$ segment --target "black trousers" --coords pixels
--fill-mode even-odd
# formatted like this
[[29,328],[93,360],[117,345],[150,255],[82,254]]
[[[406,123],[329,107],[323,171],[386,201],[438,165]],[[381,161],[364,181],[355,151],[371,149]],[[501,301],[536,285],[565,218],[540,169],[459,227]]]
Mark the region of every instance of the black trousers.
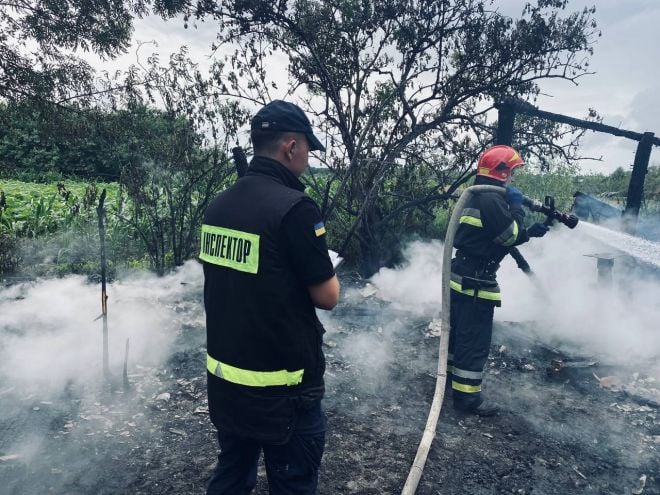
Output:
[[210,480],[207,490],[207,495],[248,495],[256,485],[258,458],[263,449],[264,459],[269,486],[269,493],[275,495],[313,495],[317,492],[318,475],[325,444],[326,421],[320,400],[312,407],[299,411],[296,427],[289,441],[282,445],[275,445],[221,432],[217,432],[220,449],[217,467]]
[[483,400],[481,396],[481,387],[484,367],[487,361],[491,344],[494,309],[494,304],[451,291],[451,310],[450,321],[451,329],[448,353],[448,377],[450,381],[455,405],[465,408],[477,407]]

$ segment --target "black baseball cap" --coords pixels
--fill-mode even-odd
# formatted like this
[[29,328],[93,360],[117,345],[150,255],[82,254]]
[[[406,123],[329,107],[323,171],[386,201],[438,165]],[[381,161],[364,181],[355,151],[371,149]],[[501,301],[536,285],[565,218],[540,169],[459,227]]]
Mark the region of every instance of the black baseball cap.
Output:
[[274,100],[261,108],[253,118],[251,122],[251,129],[254,130],[280,132],[295,132],[304,134],[307,138],[310,145],[310,151],[318,150],[325,151],[325,148],[320,141],[314,134],[309,120],[301,108],[292,103],[281,100]]

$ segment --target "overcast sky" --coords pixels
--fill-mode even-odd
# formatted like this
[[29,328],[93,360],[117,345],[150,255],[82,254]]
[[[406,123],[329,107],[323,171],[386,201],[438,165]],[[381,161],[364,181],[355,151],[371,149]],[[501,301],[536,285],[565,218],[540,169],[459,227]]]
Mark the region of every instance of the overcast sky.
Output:
[[[607,124],[639,132],[650,131],[660,133],[660,0],[571,0],[568,8],[574,11],[596,4],[596,18],[603,37],[598,39],[590,65],[595,74],[580,78],[578,87],[568,81],[552,80],[541,84],[543,94],[538,101],[538,106],[544,110],[584,118],[590,107],[595,108]],[[134,37],[136,41],[155,41],[163,59],[184,44],[189,47],[191,56],[203,66],[208,58],[209,48],[215,34],[215,26],[211,23],[200,23],[185,30],[180,20],[165,22],[154,17],[136,21]],[[637,142],[612,136],[589,132],[583,140],[582,155],[604,158],[602,162],[584,162],[583,169],[608,173],[620,166],[631,167]],[[505,15],[519,14],[525,2],[521,0],[500,0],[495,3]],[[113,69],[124,67],[136,60],[132,52],[114,61],[94,64],[99,68]],[[660,164],[660,150],[656,146],[651,157],[651,163]],[[143,48],[144,57],[149,51]]]

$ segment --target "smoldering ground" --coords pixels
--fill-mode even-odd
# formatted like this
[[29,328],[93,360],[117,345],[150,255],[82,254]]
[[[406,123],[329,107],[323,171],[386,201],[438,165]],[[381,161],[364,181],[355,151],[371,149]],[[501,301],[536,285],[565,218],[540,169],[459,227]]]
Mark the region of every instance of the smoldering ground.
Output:
[[[200,345],[203,341],[203,312],[200,305],[201,269],[196,262],[190,262],[172,275],[160,278],[147,274],[137,274],[109,285],[109,367],[114,380],[112,386],[104,379],[102,367],[102,321],[94,319],[100,314],[100,286],[77,276],[19,284],[0,291],[0,429],[0,455],[9,460],[0,464],[0,479],[9,493],[100,493],[98,486],[107,486],[106,493],[118,493],[115,482],[123,483],[115,470],[103,471],[109,460],[131,455],[136,448],[154,448],[163,434],[163,429],[154,418],[161,409],[165,409],[173,390],[163,385],[173,375],[169,365],[173,353],[180,350],[182,332],[191,328],[199,336],[187,345]],[[120,385],[127,338],[129,342],[128,365],[130,388],[124,391]],[[203,363],[200,359],[199,367],[200,383]]]
[[[529,455],[536,474],[529,474],[529,464],[519,474],[527,479],[520,493],[580,493],[585,489],[602,493],[618,493],[608,480],[589,481],[581,469],[591,475],[607,469],[622,477],[620,484],[638,490],[639,478],[660,473],[657,447],[660,431],[657,413],[660,342],[656,327],[660,317],[660,280],[647,263],[654,258],[635,259],[627,251],[616,260],[611,285],[598,279],[596,259],[587,255],[617,250],[610,244],[620,236],[605,236],[606,242],[585,234],[593,229],[578,227],[574,232],[558,225],[543,239],[535,239],[521,248],[536,274],[532,279],[518,270],[512,259],[504,259],[499,277],[505,303],[496,312],[493,351],[486,370],[485,391],[503,406],[505,412],[497,423],[509,439],[529,443],[521,431],[533,437],[536,446],[525,454],[524,445],[517,449],[521,460]],[[349,409],[342,415],[362,419],[379,418],[378,427],[389,433],[419,437],[419,427],[428,411],[428,404],[423,411],[406,407],[418,402],[420,390],[430,395],[437,357],[437,340],[427,322],[440,313],[442,244],[418,242],[407,247],[406,262],[396,269],[384,269],[370,280],[375,287],[349,289],[343,302],[349,305],[323,317],[328,331],[330,366],[329,388],[347,386],[333,377],[333,359],[340,354],[344,366],[354,367],[353,400],[343,403]],[[446,398],[442,421],[435,449],[465,449],[465,439],[456,436],[450,397]],[[568,477],[575,477],[574,492],[545,471],[567,462]],[[499,453],[494,450],[484,469],[496,464]],[[562,362],[563,369],[555,374],[550,369],[553,362]],[[430,473],[442,471],[438,466],[428,466]],[[549,460],[547,452],[537,452],[546,448],[556,456]],[[645,485],[646,493],[656,493],[650,485]],[[485,485],[478,493],[491,493]],[[431,482],[428,493],[435,493]]]
[[[111,370],[120,375],[125,337],[132,339],[129,361],[130,391],[109,388],[101,378],[101,321],[92,322],[100,311],[99,287],[74,278],[14,286],[0,291],[2,359],[19,360],[15,353],[31,353],[31,338],[43,360],[52,346],[69,357],[53,359],[48,379],[25,363],[2,367],[0,394],[0,481],[10,494],[46,493],[202,493],[218,449],[207,415],[204,370],[205,358],[201,268],[193,262],[172,276],[132,278],[111,285],[109,307]],[[643,288],[639,295],[630,295],[620,276],[629,272],[616,262],[612,295],[599,295],[594,259],[582,255],[602,251],[601,246],[575,232],[554,230],[545,238],[522,247],[546,291],[554,291],[552,306],[535,292],[536,286],[516,270],[511,259],[503,262],[501,281],[505,305],[497,311],[494,339],[484,390],[504,405],[502,415],[487,421],[455,414],[447,397],[418,494],[517,493],[527,494],[630,493],[643,485],[643,495],[659,494],[657,448],[660,432],[656,407],[620,390],[600,386],[595,377],[619,374],[623,384],[649,379],[653,367],[637,365],[653,361],[653,345],[643,345],[648,321],[654,318],[657,302],[649,302],[648,293],[657,290],[651,277],[633,277]],[[370,281],[375,289],[343,272],[343,300],[333,312],[320,312],[327,331],[324,346],[327,362],[325,407],[330,422],[319,487],[320,495],[400,493],[421,436],[433,393],[439,338],[429,324],[440,310],[442,247],[441,243],[411,243],[403,266],[382,271]],[[615,311],[601,322],[605,329],[595,330],[588,308],[613,303],[621,289],[632,312],[642,303],[648,306],[632,319],[636,338],[621,339],[612,318],[633,318]],[[598,361],[598,365],[563,369],[553,377],[546,370],[556,358],[568,363]],[[643,356],[629,367],[616,350],[625,341],[631,355]],[[267,494],[264,469],[260,466],[257,494]],[[557,314],[557,306],[571,311],[572,319]],[[35,313],[43,307],[52,316],[43,319]],[[45,370],[48,361],[33,366]]]
[[[648,372],[660,379],[660,368],[655,367],[660,353],[660,333],[656,330],[660,317],[660,244],[611,231],[602,227],[581,223],[574,231],[557,224],[545,238],[533,240],[519,247],[535,273],[530,277],[519,270],[511,257],[503,259],[498,277],[503,294],[503,305],[495,313],[495,320],[525,323],[525,332],[548,345],[555,345],[575,355],[585,355],[603,359],[610,364],[631,365],[641,372]],[[391,302],[393,307],[417,316],[430,317],[439,316],[441,309],[441,279],[443,245],[438,242],[413,242],[405,250],[406,263],[394,269],[384,268],[371,279],[382,299]],[[615,257],[610,284],[598,279],[596,254]],[[382,325],[383,321],[375,320],[373,325]]]
[[[0,340],[0,374],[7,383],[43,394],[61,393],[65,386],[96,383],[99,377],[102,346],[101,321],[95,319],[101,312],[99,285],[88,284],[84,277],[72,276],[61,279],[53,279],[18,285],[0,293]],[[199,271],[190,263],[175,274],[161,279],[145,274],[135,276],[129,280],[109,285],[108,292],[110,339],[110,368],[120,373],[124,357],[125,339],[130,339],[130,358],[132,362],[147,366],[157,365],[167,356],[181,322],[172,303],[181,299],[184,293],[189,292],[189,284],[200,285]]]
[[[621,234],[603,235],[609,244],[591,236],[593,230],[581,223],[574,231],[558,225],[543,239],[534,239],[519,248],[532,266],[535,275],[529,277],[517,268],[512,258],[504,258],[498,277],[503,293],[503,306],[496,311],[496,320],[525,323],[525,333],[550,346],[557,346],[574,355],[590,356],[613,365],[632,366],[639,372],[658,377],[657,359],[660,355],[660,335],[656,330],[660,318],[660,270],[653,274],[648,264],[655,259],[660,266],[660,251],[655,255],[653,249],[660,245],[646,241],[640,258],[633,257],[639,250],[612,247]],[[415,317],[430,318],[439,316],[441,309],[441,294],[442,244],[438,242],[414,242],[405,251],[406,263],[395,269],[383,269],[370,280],[378,290],[378,297],[392,304],[385,309],[376,312],[367,326],[381,331],[372,334],[371,340],[361,334],[357,347],[351,345],[352,349],[370,349],[383,360],[371,360],[376,366],[390,358],[389,333],[397,333],[399,326],[410,327],[410,321],[400,322],[401,316],[393,317],[390,310],[402,311]],[[594,253],[616,253],[612,281],[609,285],[599,280]],[[360,299],[361,293],[356,290],[348,290],[347,300]],[[333,314],[328,314],[328,327],[334,329]]]
[[[582,223],[573,231],[557,225],[544,239],[532,241],[521,248],[536,274],[530,279],[517,269],[511,259],[502,264],[501,279],[505,298],[503,306],[498,313],[498,320],[531,321],[530,332],[551,345],[556,345],[575,355],[585,355],[659,378],[660,335],[657,331],[660,314],[660,245],[646,241],[642,250],[625,241],[635,238]],[[611,282],[598,278],[596,254],[615,256]]]

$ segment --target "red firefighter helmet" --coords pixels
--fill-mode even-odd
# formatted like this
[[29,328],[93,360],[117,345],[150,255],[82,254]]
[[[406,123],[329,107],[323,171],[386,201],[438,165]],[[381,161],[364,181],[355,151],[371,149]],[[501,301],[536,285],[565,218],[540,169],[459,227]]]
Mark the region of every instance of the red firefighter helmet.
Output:
[[487,149],[481,156],[478,162],[477,175],[488,177],[499,181],[506,182],[511,174],[512,170],[520,166],[524,165],[524,161],[518,152],[510,146],[504,145],[497,145]]

